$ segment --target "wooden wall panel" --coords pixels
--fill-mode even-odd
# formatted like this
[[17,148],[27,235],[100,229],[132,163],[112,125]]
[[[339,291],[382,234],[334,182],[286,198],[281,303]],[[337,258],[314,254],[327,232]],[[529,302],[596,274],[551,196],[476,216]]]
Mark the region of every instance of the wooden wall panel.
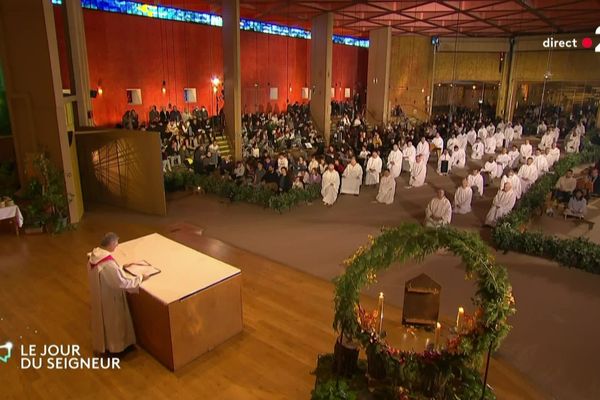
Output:
[[166,203],[162,171],[160,134],[141,131],[115,130],[77,132],[77,148],[84,200],[88,202],[100,202],[154,215],[166,215]]

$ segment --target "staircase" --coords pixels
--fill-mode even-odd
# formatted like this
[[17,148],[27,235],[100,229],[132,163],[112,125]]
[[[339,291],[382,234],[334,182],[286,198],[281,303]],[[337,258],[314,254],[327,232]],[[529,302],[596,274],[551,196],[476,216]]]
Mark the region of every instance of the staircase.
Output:
[[215,138],[215,139],[219,147],[219,149],[221,157],[230,156],[232,155],[229,143],[225,135],[220,135]]

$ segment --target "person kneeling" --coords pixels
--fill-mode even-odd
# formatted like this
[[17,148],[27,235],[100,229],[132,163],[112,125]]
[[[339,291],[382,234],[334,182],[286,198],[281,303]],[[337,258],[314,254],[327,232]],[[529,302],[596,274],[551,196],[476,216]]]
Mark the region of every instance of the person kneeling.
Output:
[[431,228],[438,228],[450,224],[452,216],[452,207],[450,201],[445,197],[445,193],[443,189],[438,189],[437,194],[429,203],[426,209],[426,215],[424,225]]
[[394,199],[396,184],[395,180],[388,169],[385,169],[380,181],[378,195],[377,193],[376,201],[380,203],[387,204],[393,204]]
[[334,168],[334,164],[330,163],[327,170],[323,173],[322,180],[322,185],[321,194],[323,198],[323,203],[328,206],[333,205],[337,199],[340,182],[339,174]]

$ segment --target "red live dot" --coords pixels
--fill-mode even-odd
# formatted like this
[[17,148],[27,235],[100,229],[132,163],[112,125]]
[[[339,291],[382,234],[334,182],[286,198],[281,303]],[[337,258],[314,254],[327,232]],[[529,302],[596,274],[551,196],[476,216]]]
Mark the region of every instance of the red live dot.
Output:
[[593,44],[592,39],[588,37],[582,39],[582,46],[585,48],[591,48]]

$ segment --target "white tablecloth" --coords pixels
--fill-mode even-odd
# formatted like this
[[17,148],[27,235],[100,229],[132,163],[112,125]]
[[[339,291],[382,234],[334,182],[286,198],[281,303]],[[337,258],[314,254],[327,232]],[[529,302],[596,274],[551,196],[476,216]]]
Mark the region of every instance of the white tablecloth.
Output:
[[1,207],[0,210],[0,220],[11,219],[13,219],[16,215],[18,223],[19,227],[22,227],[23,223],[23,217],[18,206],[14,205],[15,206]]

